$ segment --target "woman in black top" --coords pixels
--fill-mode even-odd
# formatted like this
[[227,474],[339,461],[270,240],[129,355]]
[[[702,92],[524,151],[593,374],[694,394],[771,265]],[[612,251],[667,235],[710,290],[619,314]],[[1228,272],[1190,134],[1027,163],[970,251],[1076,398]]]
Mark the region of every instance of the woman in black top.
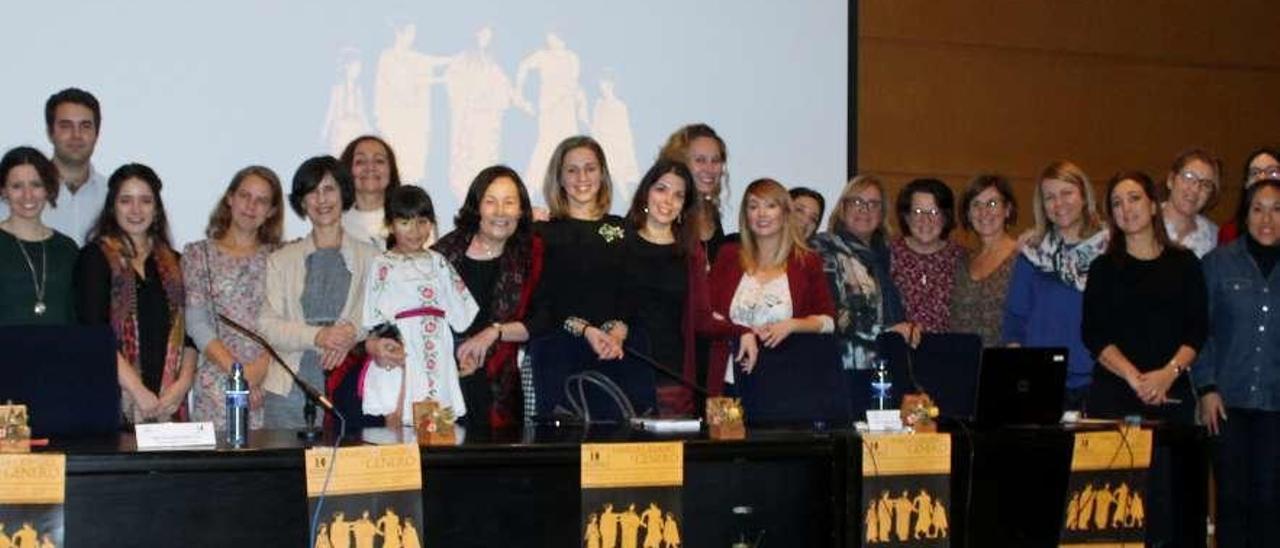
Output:
[[122,406],[125,418],[132,423],[169,420],[182,404],[194,378],[196,352],[191,345],[185,344],[184,313],[185,295],[178,255],[171,247],[168,225],[161,196],[162,183],[153,170],[141,164],[126,164],[110,175],[104,208],[88,236],[89,243],[82,249],[75,268],[78,313],[83,324],[111,324],[117,340],[117,371],[122,393]]
[[[644,351],[659,363],[690,382],[696,382],[696,369],[694,361],[694,332],[704,331],[710,316],[705,270],[706,259],[697,243],[696,225],[689,222],[695,207],[691,174],[683,163],[660,158],[648,171],[640,182],[627,215],[628,229],[625,283],[626,307],[631,313],[630,326],[646,334],[649,344]],[[696,411],[691,391],[674,379],[660,375],[658,379],[659,412],[665,416],[694,415]]]
[[607,213],[610,207],[612,187],[603,150],[594,139],[583,135],[564,139],[553,153],[544,182],[544,192],[551,220],[534,225],[544,244],[544,272],[534,293],[531,313],[526,324],[532,337],[539,339],[531,349],[537,415],[547,415],[558,405],[563,405],[563,378],[585,368],[597,368],[620,384],[638,411],[651,408],[654,402],[652,372],[632,370],[631,364],[620,364],[629,335],[623,297],[625,224],[621,218]]
[[530,198],[518,174],[507,166],[486,167],[473,180],[464,203],[454,222],[455,228],[431,247],[447,258],[462,278],[480,309],[472,324],[461,336],[465,340],[456,345],[459,367],[465,375],[460,382],[468,409],[487,410],[469,415],[469,425],[486,424],[496,427],[518,424],[523,413],[521,406],[522,392],[516,361],[518,344],[529,340],[529,332],[524,322],[533,290],[541,271],[542,241],[533,233]]
[[1138,415],[1193,424],[1195,398],[1184,372],[1188,371],[1207,335],[1207,298],[1203,274],[1193,253],[1169,242],[1151,179],[1141,172],[1118,174],[1108,185],[1107,214],[1113,231],[1107,252],[1092,263],[1084,297],[1082,330],[1084,342],[1098,361],[1086,408],[1090,416],[1110,418]]
[[723,195],[728,193],[728,172],[725,167],[727,160],[727,148],[724,140],[708,124],[696,123],[681,127],[669,137],[659,154],[661,158],[678,162],[684,162],[693,176],[695,192],[690,192],[690,199],[694,202],[691,221],[698,239],[702,243],[706,257],[713,259],[717,256],[718,248],[727,240],[722,224],[721,206]]
[[17,147],[7,152],[0,161],[0,198],[8,208],[8,215],[0,224],[0,325],[65,325],[75,322],[72,288],[72,272],[78,251],[76,244],[71,238],[48,227],[41,220],[41,215],[47,206],[54,206],[60,185],[57,168],[39,151],[30,147]]

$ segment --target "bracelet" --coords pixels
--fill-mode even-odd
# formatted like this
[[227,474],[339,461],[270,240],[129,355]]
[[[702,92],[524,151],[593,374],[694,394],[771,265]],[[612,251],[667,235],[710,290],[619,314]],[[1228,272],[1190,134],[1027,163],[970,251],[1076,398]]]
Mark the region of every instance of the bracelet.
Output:
[[496,329],[498,333],[497,342],[501,342],[503,337],[502,324],[501,322],[493,322],[490,326]]
[[1184,372],[1190,370],[1189,366],[1185,367],[1179,364],[1175,359],[1171,359],[1167,365],[1172,366],[1175,371],[1175,376],[1181,375]]
[[571,334],[578,337],[582,337],[586,328],[590,326],[590,324],[581,318],[571,316],[566,318],[563,324],[564,329]]
[[622,323],[617,320],[610,320],[603,323],[600,327],[601,330],[607,333],[611,331],[616,327]]

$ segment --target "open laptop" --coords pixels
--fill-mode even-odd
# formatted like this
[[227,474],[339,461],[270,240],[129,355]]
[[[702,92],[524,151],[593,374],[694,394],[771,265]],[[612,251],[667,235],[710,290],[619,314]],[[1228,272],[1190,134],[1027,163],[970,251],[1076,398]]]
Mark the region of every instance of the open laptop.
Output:
[[1042,348],[988,348],[983,350],[976,398],[977,406],[976,423],[981,426],[1054,425],[1058,423],[1062,414],[1067,367],[1067,349],[1054,347]]
[[9,400],[27,405],[33,437],[70,437],[112,433],[120,429],[120,390],[117,379],[115,339],[110,327],[104,326],[0,327],[0,393],[0,403]]

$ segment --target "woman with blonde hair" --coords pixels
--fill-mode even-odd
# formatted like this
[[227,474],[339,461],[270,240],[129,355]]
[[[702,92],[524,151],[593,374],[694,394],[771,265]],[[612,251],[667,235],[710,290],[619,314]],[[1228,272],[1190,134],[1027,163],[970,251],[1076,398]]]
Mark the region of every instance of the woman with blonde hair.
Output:
[[835,332],[842,340],[844,368],[849,369],[870,369],[875,355],[877,337],[886,330],[899,331],[909,342],[918,343],[919,330],[906,322],[900,297],[889,273],[888,227],[885,222],[887,207],[884,200],[884,184],[872,175],[863,174],[853,177],[845,186],[831,214],[827,232],[815,235],[811,241],[823,261],[830,291],[835,303]]
[[261,385],[270,364],[270,357],[260,346],[219,322],[218,315],[222,314],[244,325],[255,325],[264,297],[267,258],[280,244],[283,232],[283,191],[278,176],[265,166],[249,166],[237,172],[211,214],[206,231],[207,239],[191,243],[184,248],[182,265],[186,291],[185,318],[188,332],[202,356],[197,366],[191,414],[195,421],[212,421],[218,429],[226,426],[225,395],[226,381],[234,363],[242,363],[251,391],[250,427],[260,428],[263,422]]
[[1059,160],[1050,164],[1039,174],[1033,196],[1034,229],[1024,237],[1006,298],[1006,306],[1002,327],[1003,342],[1012,346],[1054,346],[1068,348],[1067,409],[1080,409],[1091,378],[1093,363],[1081,337],[1082,301],[1090,264],[1106,250],[1110,235],[1100,223],[1092,186],[1084,171],[1071,162]]
[[612,184],[602,146],[590,136],[575,136],[563,140],[553,153],[543,185],[550,221],[534,223],[535,233],[543,240],[543,272],[532,298],[526,325],[532,341],[530,345],[534,391],[532,406],[526,404],[527,415],[548,416],[558,405],[565,404],[563,382],[569,375],[588,369],[596,369],[618,382],[639,413],[655,405],[654,376],[644,365],[617,362],[624,359],[623,345],[628,341],[629,332],[624,308],[625,250],[625,220],[610,213]]
[[694,210],[694,223],[699,242],[703,245],[706,256],[710,259],[716,258],[720,245],[726,241],[721,218],[721,202],[728,189],[728,173],[724,166],[727,161],[727,148],[724,140],[708,124],[694,123],[682,127],[670,135],[659,154],[660,158],[685,163],[694,177],[696,196]]
[[[713,313],[735,324],[733,335],[739,342],[734,360],[740,367],[740,373],[750,374],[754,368],[760,344],[769,349],[777,347],[792,333],[832,333],[835,311],[820,258],[800,238],[799,228],[790,222],[791,202],[787,189],[777,181],[768,178],[755,180],[746,189],[739,215],[742,242],[723,246],[709,276],[710,300]],[[730,382],[739,371],[726,370],[729,359],[729,339],[719,339],[713,347],[710,360],[709,391],[714,394],[722,391],[725,382]]]

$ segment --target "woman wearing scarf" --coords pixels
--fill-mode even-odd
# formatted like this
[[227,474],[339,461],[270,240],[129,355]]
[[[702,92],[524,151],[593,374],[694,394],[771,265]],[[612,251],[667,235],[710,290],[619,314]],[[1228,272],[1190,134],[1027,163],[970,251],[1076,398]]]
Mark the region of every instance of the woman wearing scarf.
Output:
[[82,323],[91,325],[110,324],[118,340],[117,371],[122,393],[122,409],[126,422],[133,423],[170,420],[181,407],[194,378],[195,350],[185,346],[184,308],[185,296],[182,272],[178,255],[171,246],[167,219],[161,197],[162,182],[151,168],[140,164],[126,164],[110,175],[104,208],[88,235],[89,243],[81,252],[76,265],[77,308]]
[[1098,218],[1092,186],[1082,169],[1069,161],[1055,161],[1045,168],[1038,178],[1033,197],[1035,229],[1026,236],[1009,285],[1002,330],[1003,341],[1011,346],[1064,347],[1068,349],[1068,370],[1065,409],[1080,409],[1090,382],[1093,362],[1081,339],[1082,301],[1090,263],[1106,250],[1109,239]]

